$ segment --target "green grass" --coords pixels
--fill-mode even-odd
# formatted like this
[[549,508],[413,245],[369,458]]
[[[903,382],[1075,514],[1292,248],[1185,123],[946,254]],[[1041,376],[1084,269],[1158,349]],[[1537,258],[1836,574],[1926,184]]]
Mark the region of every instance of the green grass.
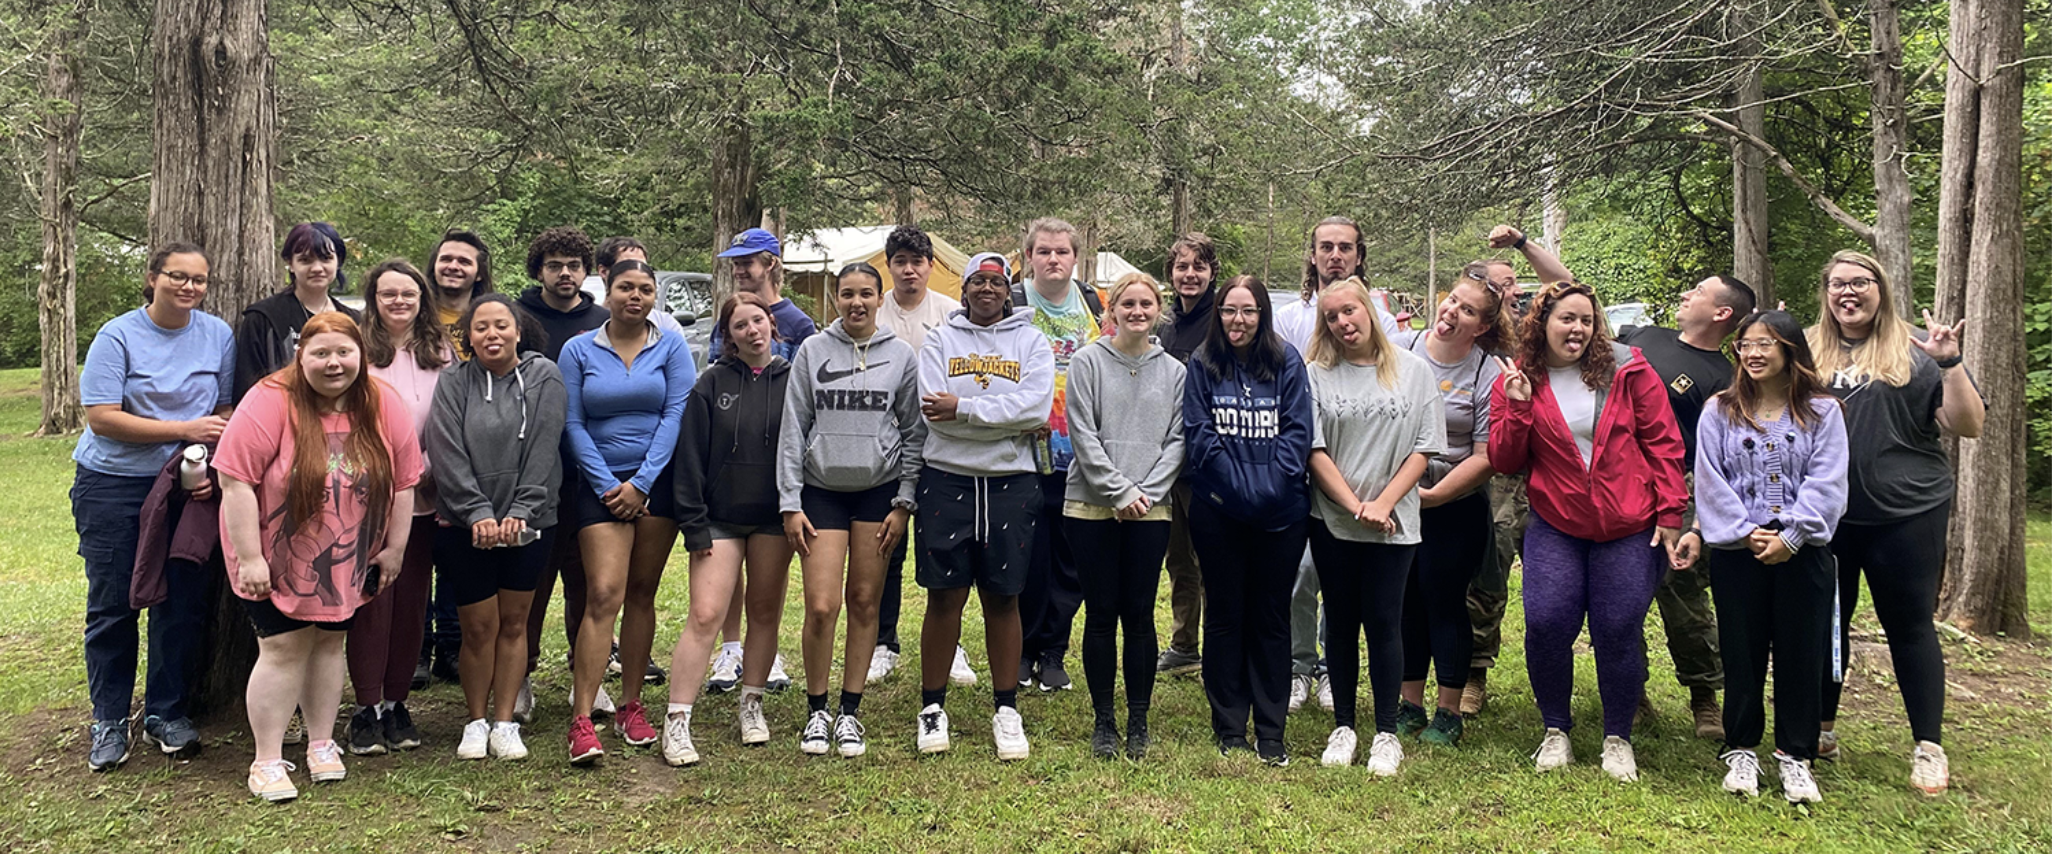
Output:
[[[561,760],[567,682],[560,635],[552,631],[539,678],[541,705],[527,763],[457,763],[452,756],[461,700],[457,689],[437,684],[410,702],[430,744],[404,756],[350,759],[351,778],[278,808],[251,803],[241,783],[250,748],[246,728],[234,714],[206,723],[207,754],[185,766],[140,753],[120,773],[88,775],[82,761],[86,707],[79,644],[83,592],[67,500],[70,439],[20,439],[35,423],[34,373],[0,372],[0,680],[0,850],[340,851],[1031,850],[1801,851],[2043,851],[2052,848],[2051,662],[2042,644],[1948,642],[1956,689],[1947,710],[1954,791],[1928,800],[1907,789],[1907,727],[1885,667],[1856,674],[1841,727],[1849,760],[1819,771],[1827,802],[1810,810],[1792,810],[1772,791],[1748,803],[1721,794],[1714,745],[1693,739],[1653,620],[1651,689],[1663,715],[1636,736],[1643,783],[1615,785],[1596,768],[1597,726],[1576,731],[1577,767],[1542,777],[1529,769],[1539,724],[1524,677],[1515,607],[1492,703],[1456,751],[1410,745],[1403,774],[1389,782],[1315,764],[1331,718],[1313,709],[1291,720],[1289,743],[1296,764],[1280,771],[1214,754],[1201,685],[1190,679],[1165,679],[1156,690],[1156,755],[1145,763],[1101,763],[1088,757],[1089,712],[1083,691],[1021,698],[1034,758],[1014,765],[995,762],[989,744],[987,687],[953,691],[954,753],[920,758],[911,747],[917,656],[864,701],[872,751],[860,761],[802,757],[793,747],[805,706],[798,691],[770,698],[773,746],[745,752],[734,739],[732,696],[701,700],[696,716],[705,765],[678,772],[650,753],[616,749],[596,771],[572,771]],[[2040,628],[2052,627],[2052,521],[2035,514],[2030,523],[2033,614]],[[659,648],[674,642],[686,605],[680,561],[662,590]],[[1585,650],[1578,674],[1578,719],[1597,721],[1593,671]],[[904,633],[915,640],[924,597],[908,585]],[[797,596],[785,615],[783,650],[796,663]],[[967,633],[972,658],[986,677],[974,607]]]

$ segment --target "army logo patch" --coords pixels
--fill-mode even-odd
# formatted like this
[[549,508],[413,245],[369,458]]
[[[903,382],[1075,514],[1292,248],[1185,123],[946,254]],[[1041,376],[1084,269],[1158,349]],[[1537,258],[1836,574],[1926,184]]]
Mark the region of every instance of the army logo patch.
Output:
[[1670,389],[1677,394],[1686,394],[1695,384],[1693,380],[1686,374],[1682,374],[1677,376],[1669,385]]

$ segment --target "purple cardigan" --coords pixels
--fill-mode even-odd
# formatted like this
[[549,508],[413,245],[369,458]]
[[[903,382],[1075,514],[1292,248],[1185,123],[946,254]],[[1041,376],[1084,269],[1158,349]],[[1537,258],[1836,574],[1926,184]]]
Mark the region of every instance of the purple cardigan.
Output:
[[1822,397],[1810,401],[1817,418],[1807,429],[1798,428],[1787,414],[1756,429],[1724,415],[1718,397],[1707,402],[1698,422],[1695,479],[1697,522],[1706,545],[1736,549],[1753,530],[1777,519],[1784,525],[1780,536],[1791,549],[1828,544],[1847,505],[1848,475],[1848,442],[1841,405],[1834,398]]

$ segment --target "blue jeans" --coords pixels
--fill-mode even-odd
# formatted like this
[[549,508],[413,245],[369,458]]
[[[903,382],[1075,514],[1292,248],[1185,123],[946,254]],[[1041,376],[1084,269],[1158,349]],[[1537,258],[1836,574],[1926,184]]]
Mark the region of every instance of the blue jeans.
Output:
[[[88,596],[84,645],[89,690],[95,720],[126,720],[134,695],[140,612],[128,606],[143,503],[155,478],[106,475],[80,467],[70,494],[79,541],[78,553],[84,559]],[[211,585],[206,566],[176,559],[166,565],[168,599],[150,610],[148,637],[149,649],[144,712],[171,721],[185,716],[187,691],[197,671]],[[184,502],[173,499],[171,531]]]

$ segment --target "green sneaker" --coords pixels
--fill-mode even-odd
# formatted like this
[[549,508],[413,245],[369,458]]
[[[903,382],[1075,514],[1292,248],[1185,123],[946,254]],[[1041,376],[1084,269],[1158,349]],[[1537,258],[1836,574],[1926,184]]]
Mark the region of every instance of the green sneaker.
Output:
[[1401,701],[1397,716],[1397,731],[1401,736],[1410,737],[1416,736],[1428,726],[1427,717],[1424,709],[1420,706],[1406,700]]
[[1463,734],[1463,718],[1442,708],[1436,711],[1429,726],[1420,733],[1419,740],[1425,743],[1451,747],[1457,745]]

